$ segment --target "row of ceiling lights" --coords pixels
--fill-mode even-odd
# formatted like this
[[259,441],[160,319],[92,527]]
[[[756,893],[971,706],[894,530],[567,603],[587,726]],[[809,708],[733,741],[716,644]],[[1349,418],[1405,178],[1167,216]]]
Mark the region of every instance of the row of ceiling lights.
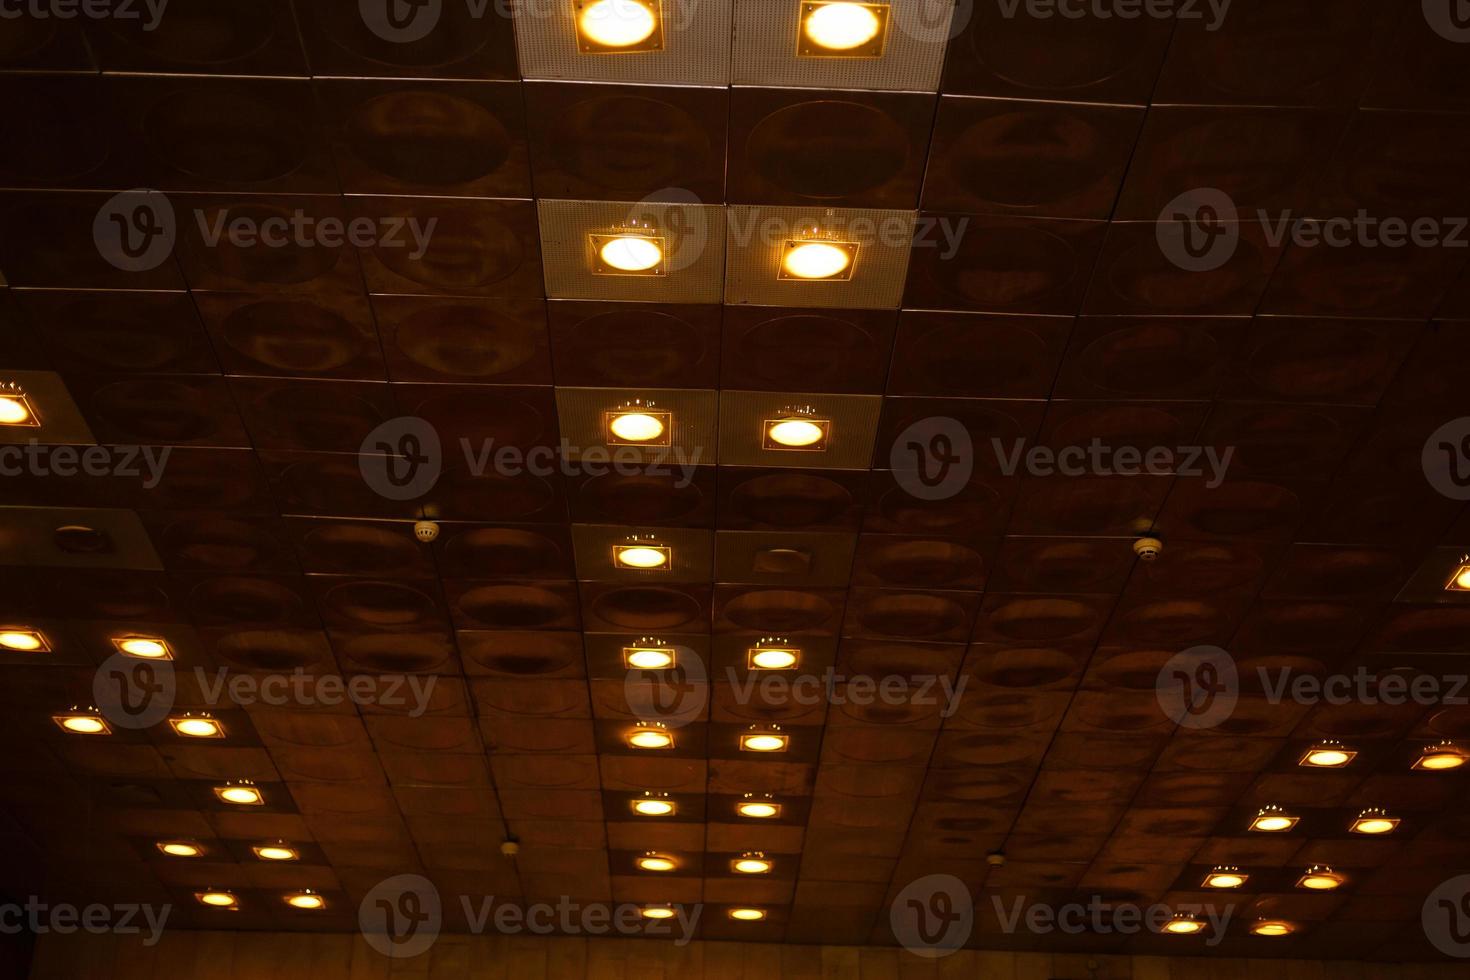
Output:
[[[801,3],[800,30],[796,54],[801,57],[876,58],[882,57],[892,5],[835,0],[816,2],[807,1]],[[663,49],[665,40],[661,3],[657,0],[574,0],[575,25],[580,53],[591,55],[657,51]]]
[[[666,447],[671,445],[673,416],[671,411],[659,409],[656,401],[640,398],[628,401],[603,413],[604,434],[608,445],[626,446]],[[762,423],[762,448],[773,451],[819,452],[826,450],[832,432],[832,419],[820,416],[816,410],[808,406],[789,406]]]

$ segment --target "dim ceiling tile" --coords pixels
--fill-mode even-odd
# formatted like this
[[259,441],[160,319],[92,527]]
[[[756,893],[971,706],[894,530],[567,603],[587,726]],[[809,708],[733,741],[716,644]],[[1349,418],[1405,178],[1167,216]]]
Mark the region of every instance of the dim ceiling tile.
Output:
[[895,314],[884,311],[800,309],[731,306],[724,311],[724,343],[722,387],[741,389],[796,390],[872,393],[882,391],[892,348]]
[[906,311],[900,317],[887,391],[893,395],[934,395],[1000,398],[1045,397],[1050,391],[1073,321],[1068,317],[1018,316]]
[[85,40],[83,25],[75,21],[65,21],[54,18],[24,18],[16,21],[9,27],[6,41],[0,51],[0,67],[7,71],[72,71],[87,72],[96,70],[95,60]]
[[404,13],[389,5],[362,4],[351,0],[325,0],[319,3],[296,3],[295,8],[313,73],[317,76],[439,78],[515,78],[517,74],[513,29],[510,18],[493,4],[424,4]]
[[221,371],[188,293],[176,292],[49,290],[44,291],[18,290],[14,298],[34,324],[54,365],[64,371],[99,371],[159,374],[217,374]]
[[307,75],[307,66],[289,0],[267,0],[261,4],[217,3],[206,0],[172,0],[156,10],[140,8],[136,17],[117,16],[98,19],[88,24],[88,37],[104,72],[294,76]]
[[721,310],[718,306],[617,302],[552,301],[549,305],[551,338],[557,383],[564,385],[598,387],[624,386],[635,387],[714,387],[718,379]]
[[546,324],[546,304],[538,298],[496,300],[378,295],[370,297],[390,376],[394,381],[453,382],[496,384],[551,384],[551,363]]
[[133,185],[138,174],[119,161],[120,139],[116,111],[109,103],[110,91],[98,75],[28,75],[0,73],[0,88],[12,110],[5,126],[13,132],[13,150],[0,165],[0,174],[11,187],[123,188]]
[[194,298],[227,374],[380,380],[386,379],[371,310],[365,298],[358,296],[278,297],[258,294],[202,293]]

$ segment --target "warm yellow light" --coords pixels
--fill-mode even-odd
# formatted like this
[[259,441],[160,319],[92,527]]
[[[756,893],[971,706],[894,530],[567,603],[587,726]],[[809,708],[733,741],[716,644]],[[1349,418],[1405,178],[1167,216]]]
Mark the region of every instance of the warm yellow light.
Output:
[[1297,883],[1299,887],[1320,891],[1333,890],[1339,887],[1343,882],[1345,878],[1328,868],[1318,866],[1309,869]]
[[641,913],[644,918],[658,920],[662,920],[672,918],[676,914],[674,908],[667,906],[650,906],[642,909]]
[[1441,744],[1436,746],[1426,747],[1420,758],[1414,763],[1413,768],[1421,770],[1440,771],[1455,769],[1464,765],[1467,760],[1466,754],[1454,746],[1447,744]]
[[1310,748],[1299,761],[1301,766],[1324,768],[1340,768],[1350,764],[1357,755],[1356,751],[1347,749],[1335,742],[1326,742]]
[[628,735],[628,743],[635,748],[646,749],[662,749],[674,747],[674,740],[672,734],[663,728],[638,728]]
[[1350,827],[1351,832],[1370,835],[1377,835],[1390,833],[1398,827],[1401,821],[1397,818],[1389,817],[1385,811],[1378,809],[1363,810],[1354,820]]
[[758,854],[749,854],[734,860],[731,866],[735,872],[743,874],[762,874],[769,873],[772,869],[773,865],[771,861]]
[[49,646],[44,636],[37,631],[29,630],[11,630],[0,632],[0,647],[17,652],[49,652]]
[[826,428],[816,422],[805,419],[782,419],[769,424],[767,433],[770,440],[782,446],[797,448],[804,448],[816,445],[826,436]]
[[196,892],[196,899],[204,905],[219,908],[236,908],[238,899],[231,893],[222,891]]
[[1204,923],[1192,917],[1180,915],[1170,920],[1163,928],[1167,933],[1178,935],[1186,935],[1200,933],[1204,928]]
[[737,805],[737,812],[742,816],[755,819],[763,819],[777,817],[780,812],[780,805],[765,801],[743,801]]
[[609,429],[617,439],[627,443],[646,443],[660,439],[666,431],[665,423],[655,415],[637,412],[614,415],[609,423]]
[[729,911],[729,917],[734,920],[741,921],[757,921],[764,920],[767,916],[767,912],[763,909],[745,907],[747,908],[734,908]]
[[803,22],[803,32],[812,43],[824,49],[835,51],[848,51],[869,43],[879,34],[883,25],[878,16],[868,6],[851,2],[834,2],[817,6],[808,13]]
[[634,800],[631,807],[635,813],[644,816],[666,816],[674,814],[676,810],[676,804],[666,799],[648,798]]
[[1235,870],[1219,869],[1210,873],[1204,880],[1205,887],[1224,889],[1238,888],[1247,881],[1248,876]]
[[61,715],[53,717],[57,724],[66,731],[73,733],[88,735],[108,734],[112,731],[106,721],[96,715]]
[[269,861],[293,861],[299,859],[299,854],[296,849],[283,845],[260,845],[252,847],[252,851],[259,859]]
[[677,862],[667,857],[650,853],[639,858],[637,862],[639,868],[646,871],[657,872],[667,872],[675,870],[677,866]]
[[624,663],[630,669],[653,670],[659,670],[671,668],[675,665],[675,656],[673,650],[666,648],[624,648]]
[[1267,832],[1280,832],[1289,831],[1299,822],[1299,818],[1287,815],[1276,809],[1268,809],[1260,812],[1253,820],[1250,827],[1252,831]]
[[602,245],[599,252],[602,262],[613,269],[630,272],[642,272],[655,268],[663,261],[663,252],[658,241],[644,236],[621,236],[608,239]]
[[135,637],[115,637],[112,641],[117,650],[127,656],[143,659],[171,659],[172,655],[169,647],[165,640],[155,638]]
[[1255,935],[1267,937],[1278,937],[1291,934],[1294,930],[1292,924],[1282,921],[1271,920],[1258,922],[1252,925],[1250,931]]
[[223,786],[214,788],[215,795],[224,802],[239,805],[260,805],[264,803],[263,796],[259,790],[252,786]]
[[212,719],[183,717],[185,718],[169,718],[169,724],[179,736],[194,738],[224,738],[224,732],[223,725]]
[[789,742],[788,736],[765,733],[751,733],[742,735],[740,739],[740,746],[743,750],[755,752],[773,752],[786,750]]
[[669,548],[650,546],[620,546],[615,549],[615,561],[619,566],[638,569],[655,569],[667,566],[670,560]]
[[34,418],[27,401],[24,397],[15,395],[0,396],[0,425],[34,425]]
[[171,841],[169,842],[158,842],[157,847],[160,852],[173,857],[199,857],[203,852],[202,848],[194,843],[182,841]]
[[600,46],[614,49],[627,48],[648,40],[658,27],[658,19],[652,7],[638,0],[596,0],[583,6],[577,17],[577,29],[584,39]]
[[852,249],[824,242],[790,242],[782,261],[783,270],[791,277],[806,280],[827,280],[840,276],[848,270],[853,260]]
[[1446,586],[1446,590],[1453,591],[1470,591],[1470,564],[1461,564],[1453,574],[1449,582]]
[[285,901],[294,908],[306,910],[314,910],[326,908],[326,903],[322,896],[309,892],[287,895]]
[[798,651],[793,649],[775,648],[755,648],[748,651],[748,664],[751,669],[776,670],[789,669],[795,667],[798,661]]

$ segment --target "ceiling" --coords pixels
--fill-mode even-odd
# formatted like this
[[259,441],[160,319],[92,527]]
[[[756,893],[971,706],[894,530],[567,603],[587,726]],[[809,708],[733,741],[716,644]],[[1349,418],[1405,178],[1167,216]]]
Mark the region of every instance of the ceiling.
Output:
[[[242,897],[231,928],[353,929],[359,899],[389,875],[423,873],[444,893],[541,900],[707,903],[704,938],[890,944],[889,902],[922,875],[956,874],[975,890],[977,947],[1389,959],[1436,956],[1418,926],[1424,896],[1470,864],[1467,776],[1409,769],[1422,745],[1470,735],[1470,707],[1271,704],[1248,684],[1232,717],[1209,730],[1177,726],[1158,706],[1156,676],[1181,649],[1218,644],[1241,665],[1324,674],[1363,665],[1452,671],[1470,649],[1470,606],[1433,584],[1470,544],[1470,510],[1426,481],[1420,455],[1431,432],[1469,411],[1470,279],[1465,248],[1297,247],[1243,224],[1237,251],[1211,272],[1179,269],[1157,247],[1157,216],[1182,192],[1217,187],[1252,212],[1449,218],[1470,213],[1470,47],[1436,35],[1417,3],[1235,0],[1218,31],[1197,20],[1004,16],[1005,4],[962,4],[956,25],[897,31],[881,70],[789,56],[788,4],[737,1],[729,5],[669,5],[665,52],[579,57],[556,13],[512,22],[447,1],[432,31],[400,44],[369,32],[355,0],[174,0],[155,31],[109,20],[0,20],[0,380],[23,385],[44,425],[5,441],[173,448],[162,477],[22,474],[4,478],[4,625],[44,632],[50,652],[2,655],[0,881],[11,893],[176,902],[179,923],[218,926],[192,892],[227,887]],[[228,738],[190,743],[161,724],[89,738],[61,732],[50,716],[90,700],[113,636],[163,636],[174,649],[178,710],[206,707],[195,672],[435,678],[426,713],[380,704],[214,706]],[[1246,870],[1240,924],[1216,948],[1190,937],[1004,933],[990,899],[1206,902],[1201,877],[1218,863]],[[518,448],[597,445],[600,413],[637,397],[670,408],[691,472],[475,473],[455,450],[460,438]],[[802,670],[965,681],[959,706],[815,704],[740,695],[747,649],[773,635],[802,650]],[[1228,477],[1006,474],[990,440],[1060,446],[1233,447]],[[382,246],[211,247],[199,221],[293,213],[438,223],[422,257]],[[642,710],[618,651],[646,636],[678,645],[708,667],[702,708],[663,753],[625,744]],[[749,240],[732,231],[753,214],[783,221],[898,220],[900,243],[863,239],[851,283],[791,283],[772,274],[787,232]],[[700,238],[685,270],[647,280],[586,274],[585,233],[631,214]],[[93,239],[98,208],[132,187],[163,191],[177,216],[176,246],[152,269],[110,264]],[[359,453],[382,424],[423,418],[445,447],[438,482],[406,500],[376,492]],[[971,477],[932,501],[889,468],[901,432],[955,419],[975,448]],[[766,449],[760,423],[796,405],[834,421],[829,453]],[[631,534],[673,549],[669,573],[617,569],[608,550]],[[1303,770],[1301,751],[1327,737],[1360,751],[1343,770]],[[783,755],[739,751],[744,727],[774,722],[791,738]],[[1403,824],[1381,840],[1346,833],[1352,814],[1388,806]],[[1288,835],[1249,834],[1249,816],[1272,804],[1303,817]],[[265,807],[228,807],[211,789],[244,778],[263,788]],[[1294,881],[1318,862],[1347,876],[1334,893],[1305,893]],[[666,821],[633,817],[631,799],[666,792],[680,808]],[[770,794],[784,809],[770,822],[735,817],[743,794]],[[300,887],[324,892],[329,908],[304,918],[277,900]],[[296,864],[257,862],[249,846],[280,838],[301,848]],[[1293,921],[1296,934],[1266,942],[1243,929],[1257,916]],[[729,860],[754,849],[774,859],[771,875],[731,874]],[[633,860],[648,849],[677,858],[674,874],[642,873]],[[1165,542],[1157,562],[1137,561],[1132,540],[1149,531]],[[200,841],[202,859],[167,859],[155,842]],[[764,922],[731,922],[722,909],[763,907]],[[414,520],[441,522],[432,545],[414,541]]]

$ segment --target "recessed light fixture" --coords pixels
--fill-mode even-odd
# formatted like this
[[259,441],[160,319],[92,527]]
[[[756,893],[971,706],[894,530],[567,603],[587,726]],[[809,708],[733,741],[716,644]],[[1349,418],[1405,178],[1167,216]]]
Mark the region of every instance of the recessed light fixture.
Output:
[[765,856],[763,852],[754,851],[743,854],[731,861],[731,870],[740,874],[765,874],[771,872],[773,868],[773,862]]
[[792,239],[784,243],[777,279],[783,280],[816,282],[849,281],[853,275],[859,248],[858,243],[821,240],[804,240]]
[[0,630],[0,648],[14,652],[29,653],[45,653],[50,652],[50,646],[45,636],[37,630],[23,628]]
[[786,751],[789,746],[789,736],[781,732],[780,726],[774,725],[764,726],[752,725],[748,730],[740,735],[739,744],[741,750],[753,752],[765,753]]
[[605,438],[609,445],[656,446],[669,446],[671,439],[672,413],[657,409],[654,402],[641,399],[634,399],[604,413]]
[[736,811],[741,816],[753,819],[769,819],[779,817],[782,807],[768,794],[757,795],[753,794],[746,794],[736,805]]
[[1308,890],[1323,891],[1333,890],[1341,886],[1345,881],[1344,876],[1335,872],[1329,867],[1321,865],[1315,865],[1307,869],[1297,882],[1297,886]]
[[1445,587],[1446,591],[1463,592],[1470,592],[1470,562],[1461,562],[1454,571]]
[[1203,882],[1204,887],[1219,889],[1232,889],[1240,887],[1247,881],[1249,876],[1243,873],[1237,868],[1229,866],[1217,866],[1208,873]]
[[163,841],[157,842],[156,846],[159,851],[167,856],[185,858],[200,857],[204,852],[203,848],[195,842],[189,841],[175,840],[177,841]]
[[659,641],[646,639],[633,646],[621,649],[625,668],[639,670],[662,670],[674,668],[677,663],[675,649]]
[[292,893],[284,896],[284,901],[293,908],[303,910],[318,910],[327,908],[323,896],[309,889],[296,893]]
[[253,784],[248,781],[239,781],[212,788],[214,795],[222,801],[230,804],[246,806],[255,806],[264,805],[263,793]]
[[1165,932],[1175,935],[1189,935],[1196,934],[1204,930],[1204,923],[1195,916],[1187,913],[1177,913],[1162,927]]
[[676,803],[668,798],[666,794],[647,792],[642,797],[631,800],[631,808],[635,814],[642,816],[670,816],[676,813]]
[[195,893],[196,900],[207,907],[222,909],[238,909],[238,900],[232,892],[219,890],[209,890]]
[[1393,832],[1402,823],[1399,818],[1389,816],[1386,810],[1379,808],[1369,808],[1360,812],[1352,822],[1349,829],[1354,833],[1369,835],[1381,835]]
[[1251,925],[1250,932],[1254,935],[1265,937],[1280,937],[1289,935],[1295,931],[1295,927],[1292,923],[1281,920],[1259,920]]
[[1249,829],[1256,832],[1278,833],[1290,831],[1298,824],[1300,818],[1296,816],[1287,814],[1280,806],[1267,806],[1260,809],[1251,822]]
[[801,651],[782,638],[767,638],[759,641],[757,645],[747,651],[747,668],[754,670],[779,670],[792,669],[798,665]]
[[265,861],[278,862],[298,861],[300,855],[297,849],[281,842],[277,843],[254,845],[251,849],[258,859]]
[[1350,764],[1357,756],[1357,751],[1345,747],[1342,743],[1332,740],[1325,740],[1309,748],[1299,760],[1299,765],[1306,767],[1327,768],[1342,768]]
[[749,922],[752,921],[760,921],[766,919],[768,914],[765,909],[753,907],[737,907],[729,910],[729,916],[732,920]]
[[832,429],[832,419],[818,417],[814,409],[807,407],[786,408],[778,417],[765,419],[763,423],[763,448],[768,450],[785,451],[823,451],[827,449]]
[[26,394],[20,387],[12,383],[0,384],[0,426],[23,427],[39,427],[40,423]]
[[82,708],[74,706],[70,711],[53,716],[53,721],[66,732],[81,735],[107,735],[112,733],[111,727],[95,707]]
[[645,918],[655,920],[663,920],[673,918],[676,913],[673,907],[664,903],[663,905],[656,905],[646,906],[641,909],[641,915]]
[[168,719],[168,723],[175,733],[181,737],[196,738],[222,739],[226,736],[223,725],[215,719],[201,716],[185,715]]
[[125,636],[112,637],[111,642],[118,652],[126,656],[140,659],[163,660],[172,660],[172,651],[166,640],[158,637],[129,635]]
[[650,851],[640,856],[637,860],[637,865],[641,870],[660,873],[674,871],[679,864],[673,858]]
[[835,2],[802,2],[801,7],[801,23],[797,51],[802,57],[877,58],[883,54],[890,12],[890,5],[833,0]]
[[1436,744],[1424,747],[1419,758],[1413,764],[1412,769],[1428,771],[1441,771],[1459,768],[1467,763],[1467,753],[1451,742],[1444,741]]
[[668,569],[671,564],[671,548],[635,535],[625,542],[615,545],[613,549],[614,565],[619,568],[647,571]]
[[631,747],[650,750],[669,749],[674,747],[674,739],[672,733],[661,723],[641,723],[627,734],[627,742]]
[[616,276],[663,276],[667,274],[665,259],[667,248],[664,238],[637,232],[612,234],[593,234],[589,237],[594,254],[593,271],[595,275]]
[[656,0],[574,0],[573,7],[579,51],[585,54],[652,51],[662,50],[663,44],[660,3]]

